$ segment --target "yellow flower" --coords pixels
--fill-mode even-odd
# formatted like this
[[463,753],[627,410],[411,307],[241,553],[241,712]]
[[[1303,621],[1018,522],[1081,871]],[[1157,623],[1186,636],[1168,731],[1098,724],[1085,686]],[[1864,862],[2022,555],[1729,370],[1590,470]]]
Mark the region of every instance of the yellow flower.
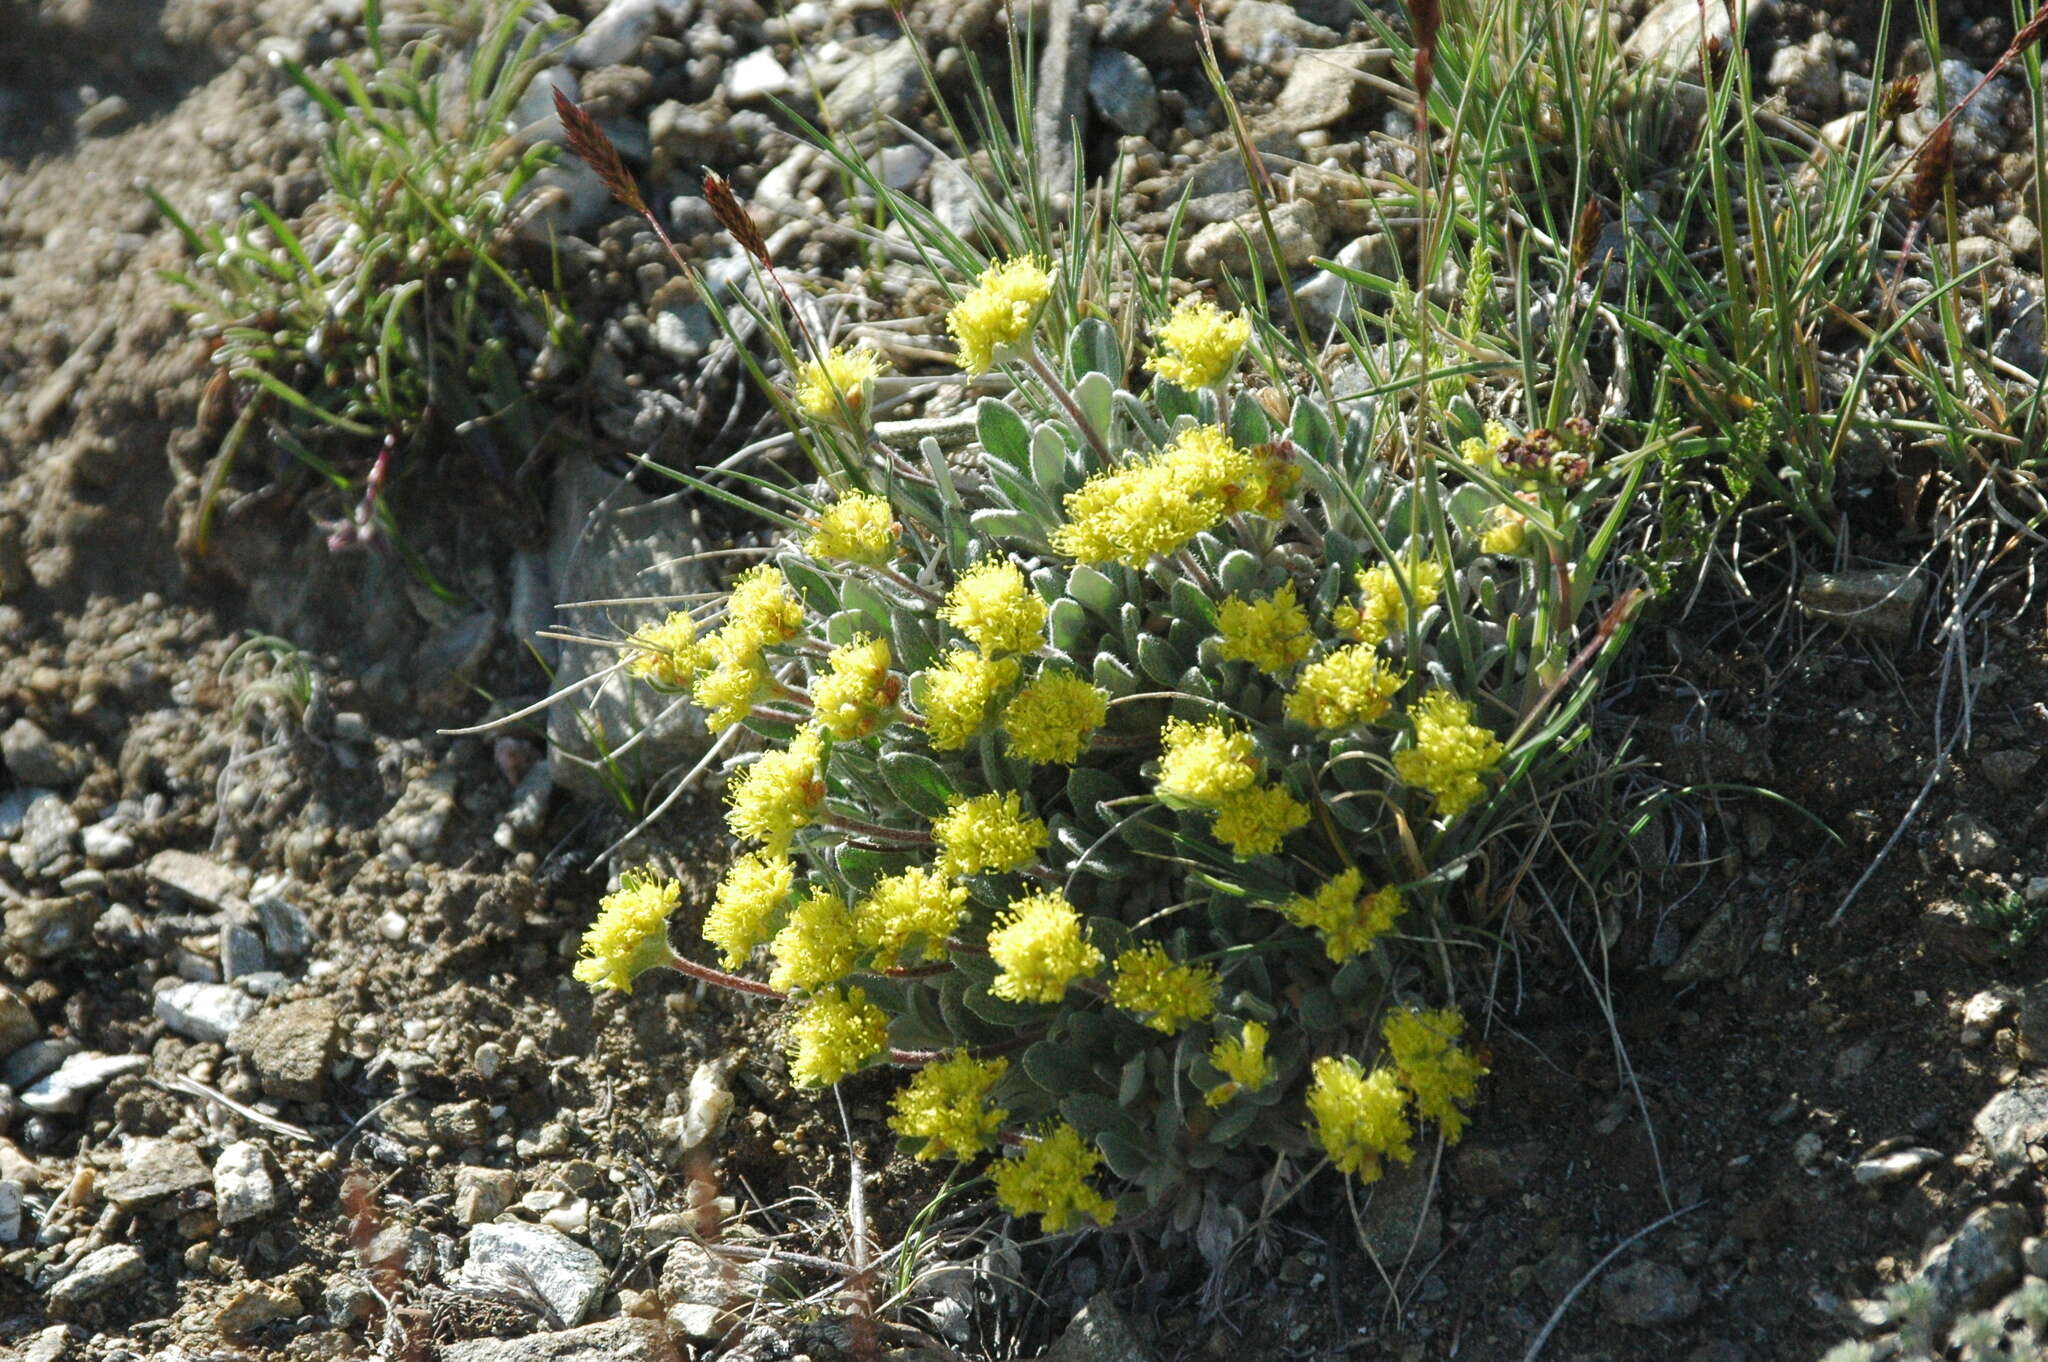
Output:
[[1307,656],[1313,641],[1306,614],[1297,603],[1293,582],[1286,583],[1268,599],[1253,602],[1233,594],[1222,602],[1218,615],[1223,657],[1227,660],[1248,662],[1274,676],[1284,675]]
[[1220,720],[1197,723],[1173,717],[1161,729],[1162,754],[1155,784],[1161,794],[1191,804],[1219,808],[1228,797],[1253,787],[1258,778],[1260,766],[1250,733]]
[[1090,736],[1107,718],[1108,693],[1064,669],[1050,668],[1042,672],[1010,701],[1001,717],[1010,752],[1034,763],[1073,764],[1079,757]]
[[890,1128],[906,1138],[925,1138],[926,1144],[914,1154],[921,1161],[944,1155],[966,1162],[987,1148],[1009,1114],[1006,1108],[987,1106],[989,1092],[1009,1067],[1005,1059],[980,1060],[961,1050],[944,1060],[928,1063],[893,1097],[895,1113],[888,1121]]
[[629,636],[626,669],[630,675],[649,681],[660,689],[675,691],[689,688],[697,675],[711,660],[709,647],[697,638],[695,622],[686,611],[671,611],[661,623],[642,626]]
[[840,560],[866,566],[878,566],[889,562],[896,554],[899,530],[890,501],[882,496],[864,493],[848,493],[819,515],[814,533],[805,541],[804,550],[814,558]]
[[1335,625],[1365,643],[1375,645],[1407,630],[1411,619],[1400,587],[1404,576],[1414,599],[1415,617],[1419,617],[1439,597],[1444,579],[1443,565],[1433,560],[1411,562],[1398,571],[1392,564],[1381,563],[1360,571],[1355,579],[1364,596],[1357,607],[1344,606],[1332,613]]
[[887,1049],[887,1018],[880,1008],[867,1002],[864,990],[857,987],[842,992],[837,986],[820,989],[791,1022],[789,1056],[791,1075],[800,1087],[828,1086],[860,1069]]
[[720,949],[728,969],[744,962],[756,946],[769,939],[774,919],[786,904],[792,891],[794,870],[787,857],[752,853],[736,858],[722,879],[702,928],[705,939]]
[[1325,1056],[1315,1060],[1306,1104],[1314,1123],[1314,1135],[1340,1170],[1357,1174],[1364,1183],[1376,1182],[1383,1174],[1383,1158],[1406,1164],[1413,1160],[1412,1128],[1405,1114],[1406,1101],[1391,1070],[1382,1066],[1366,1076],[1355,1059]]
[[890,649],[887,640],[857,636],[847,644],[833,650],[827,658],[827,674],[815,680],[810,690],[816,721],[838,739],[849,740],[867,736],[878,726],[885,712],[894,707],[901,681],[890,674]]
[[767,752],[735,777],[728,791],[728,827],[737,837],[759,839],[770,856],[787,855],[795,830],[810,825],[824,798],[821,739],[816,730],[805,729],[785,749]]
[[1484,796],[1485,788],[1479,777],[1495,767],[1506,748],[1492,732],[1472,722],[1472,705],[1449,691],[1438,687],[1424,694],[1409,708],[1408,716],[1414,727],[1414,746],[1394,755],[1393,762],[1399,780],[1432,794],[1438,814],[1455,818]]
[[1107,1227],[1115,1220],[1116,1206],[1086,1182],[1100,1164],[1100,1153],[1086,1146],[1075,1128],[1061,1120],[1026,1148],[1020,1157],[999,1160],[989,1170],[998,1199],[1013,1215],[1038,1214],[1046,1232],[1063,1230],[1077,1213],[1089,1215],[1100,1227]]
[[984,727],[991,704],[1017,681],[1020,669],[1016,658],[989,659],[969,649],[950,649],[940,666],[921,673],[922,711],[931,745],[940,751],[962,748]]
[[1278,910],[1293,924],[1316,931],[1323,937],[1327,954],[1332,961],[1343,962],[1371,947],[1379,938],[1392,930],[1405,905],[1397,887],[1389,886],[1362,897],[1363,877],[1359,869],[1349,868],[1325,883],[1311,896],[1297,896],[1279,905]]
[[1465,1051],[1459,1043],[1466,1019],[1453,1008],[1427,1012],[1402,1007],[1389,1012],[1381,1028],[1398,1080],[1413,1095],[1418,1114],[1439,1123],[1447,1142],[1457,1144],[1468,1121],[1461,1107],[1475,1096],[1478,1079],[1488,1072],[1476,1057]]
[[950,801],[947,813],[933,823],[933,834],[939,850],[938,869],[947,877],[1014,870],[1030,862],[1045,846],[1049,835],[1041,819],[1023,814],[1019,793],[988,794]]
[[599,914],[582,938],[580,956],[573,968],[573,977],[596,992],[612,988],[629,994],[637,975],[666,963],[673,955],[667,936],[667,919],[680,902],[680,884],[644,869],[623,873],[619,889],[601,899]]
[[1210,1106],[1221,1106],[1241,1091],[1256,1091],[1265,1087],[1274,1075],[1266,1050],[1269,1034],[1267,1028],[1257,1021],[1247,1020],[1242,1025],[1238,1037],[1217,1037],[1208,1051],[1209,1062],[1230,1080],[1205,1093],[1205,1103]]
[[1118,562],[1141,570],[1157,555],[1171,554],[1229,514],[1242,510],[1264,510],[1269,501],[1262,463],[1234,445],[1220,426],[1203,426],[1184,431],[1170,446],[1143,460],[1095,475],[1063,500],[1067,521],[1053,532],[1052,545],[1057,552],[1085,563]]
[[843,978],[854,968],[857,955],[852,914],[842,898],[834,891],[819,889],[808,894],[791,913],[788,920],[769,945],[776,963],[768,982],[780,990],[813,989]]
[[1214,967],[1177,963],[1159,943],[1146,943],[1121,952],[1116,959],[1109,999],[1118,1007],[1143,1015],[1144,1024],[1169,1036],[1212,1013],[1222,980]]
[[736,580],[727,602],[725,623],[720,631],[721,645],[734,656],[791,641],[801,632],[804,619],[803,607],[779,569],[768,563],[750,569]]
[[997,348],[1016,346],[1028,337],[1038,312],[1051,291],[1052,278],[1048,268],[1038,257],[1022,257],[990,265],[982,274],[977,285],[950,310],[945,325],[959,346],[959,366],[968,373],[986,373],[998,360]]
[[1529,519],[1516,504],[1498,504],[1488,509],[1482,521],[1480,543],[1481,551],[1489,554],[1508,555],[1519,554],[1528,545]]
[[894,968],[901,953],[914,942],[922,942],[922,959],[935,961],[945,953],[947,939],[965,912],[967,888],[952,884],[937,868],[915,867],[877,881],[855,910],[854,927],[858,942],[874,950],[878,968]]
[[1501,471],[1498,455],[1516,436],[1501,422],[1490,421],[1485,424],[1483,437],[1469,438],[1459,443],[1458,454],[1467,463],[1483,471],[1498,475]]
[[881,358],[870,349],[833,346],[821,358],[805,361],[797,369],[796,402],[804,414],[821,421],[833,421],[851,417],[855,423],[863,422],[869,409],[873,383],[883,368]]
[[1078,911],[1061,894],[1045,892],[1013,900],[987,936],[988,955],[1002,969],[989,988],[996,997],[1015,1002],[1060,1002],[1071,982],[1094,974],[1103,962],[1103,955],[1086,937]]
[[1271,854],[1277,851],[1288,834],[1306,825],[1309,815],[1308,807],[1296,800],[1280,785],[1255,787],[1224,797],[1211,826],[1212,835],[1240,858]]
[[1147,366],[1167,381],[1189,390],[1214,386],[1229,375],[1251,335],[1249,320],[1221,310],[1205,299],[1188,299],[1178,304],[1170,320],[1158,331],[1161,350]]
[[1321,730],[1330,730],[1370,722],[1384,715],[1404,682],[1381,662],[1372,643],[1358,643],[1335,650],[1306,667],[1285,702],[1285,712],[1289,717]]
[[1029,588],[1020,569],[1010,561],[997,559],[978,562],[958,579],[938,615],[968,637],[986,656],[1033,651],[1042,645],[1047,612],[1044,602]]

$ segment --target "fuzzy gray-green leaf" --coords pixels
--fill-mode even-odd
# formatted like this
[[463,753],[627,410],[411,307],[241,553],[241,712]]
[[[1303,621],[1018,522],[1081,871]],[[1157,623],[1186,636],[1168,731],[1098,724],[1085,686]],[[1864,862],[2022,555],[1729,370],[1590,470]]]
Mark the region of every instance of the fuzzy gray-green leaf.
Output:
[[949,797],[956,793],[943,768],[930,758],[914,752],[896,751],[885,754],[880,761],[880,772],[889,789],[910,809],[924,817],[936,819],[946,814]]
[[988,454],[1021,472],[1029,468],[1030,434],[1022,418],[1007,404],[993,397],[983,397],[976,408],[977,430],[981,444]]

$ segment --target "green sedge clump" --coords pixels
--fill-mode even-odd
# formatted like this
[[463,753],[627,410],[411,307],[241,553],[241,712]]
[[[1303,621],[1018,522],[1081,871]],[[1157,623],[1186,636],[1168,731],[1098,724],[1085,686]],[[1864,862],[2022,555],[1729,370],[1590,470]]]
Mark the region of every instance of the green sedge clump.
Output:
[[1178,308],[1142,358],[1164,381],[1119,391],[1132,362],[1103,322],[1057,323],[1050,266],[1025,258],[993,264],[947,318],[966,373],[1005,368],[1015,392],[979,403],[971,482],[932,441],[907,458],[846,413],[864,409],[869,367],[836,350],[798,370],[793,404],[838,463],[775,558],[740,578],[723,610],[669,618],[631,636],[627,668],[762,740],[728,783],[728,826],[743,844],[703,923],[704,942],[743,987],[786,997],[791,1075],[812,1086],[887,1064],[904,1072],[889,1124],[918,1159],[987,1160],[997,1199],[1053,1230],[1169,1202],[1184,1229],[1217,1178],[1247,1186],[1275,1155],[1317,1154],[1366,1182],[1463,1132],[1484,1075],[1440,942],[1458,932],[1460,878],[1509,812],[1542,793],[1543,754],[1574,739],[1598,657],[1626,631],[1617,605],[1590,654],[1578,636],[1590,607],[1582,519],[1610,470],[1592,468],[1590,436],[1571,445],[1495,427],[1394,463],[1370,417],[1298,399],[1286,424],[1232,385],[1251,324],[1205,303]]

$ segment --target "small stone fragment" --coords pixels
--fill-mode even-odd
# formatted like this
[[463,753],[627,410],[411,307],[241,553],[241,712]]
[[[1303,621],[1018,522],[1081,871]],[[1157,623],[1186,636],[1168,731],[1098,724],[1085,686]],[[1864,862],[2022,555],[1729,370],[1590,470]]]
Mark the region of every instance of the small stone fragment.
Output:
[[526,1283],[542,1297],[566,1326],[579,1324],[607,1287],[608,1273],[602,1261],[589,1249],[552,1228],[509,1221],[474,1225],[467,1239],[468,1257],[458,1277],[457,1287],[484,1291],[501,1290],[507,1281]]
[[9,1056],[38,1037],[40,1029],[28,1004],[12,987],[0,983],[0,1057]]
[[340,1019],[334,1003],[323,999],[309,999],[277,1005],[254,1015],[237,1027],[229,1039],[229,1049],[242,1056],[256,1073],[267,1096],[281,1100],[306,1102],[320,1099],[338,1048]]
[[20,718],[0,734],[0,759],[19,786],[67,788],[78,782],[90,767],[90,762],[78,753],[57,743],[39,726],[27,718]]
[[681,1356],[667,1331],[658,1321],[636,1318],[617,1318],[579,1328],[512,1339],[475,1339],[444,1345],[436,1352],[441,1362],[612,1362],[629,1358],[639,1362],[681,1362]]
[[153,856],[145,868],[145,875],[157,888],[215,912],[241,908],[248,881],[246,874],[201,855],[177,850],[164,850]]
[[197,1147],[181,1140],[141,1138],[132,1141],[125,1151],[121,1168],[106,1179],[104,1190],[108,1201],[123,1209],[132,1209],[209,1185],[212,1177]]
[[90,1096],[115,1076],[147,1070],[148,1056],[136,1054],[110,1056],[93,1052],[83,1052],[69,1056],[53,1071],[19,1094],[20,1103],[32,1111],[45,1114],[69,1114],[81,1110]]
[[142,1277],[146,1267],[141,1252],[126,1244],[112,1244],[93,1250],[85,1255],[68,1274],[49,1289],[48,1301],[53,1314],[66,1314]]
[[1805,613],[1851,629],[1899,641],[1911,635],[1919,606],[1926,593],[1926,582],[1910,568],[1898,568],[1812,574],[1800,588],[1796,600]]
[[257,1012],[261,1002],[232,985],[179,980],[155,994],[154,1014],[179,1034],[194,1040],[209,1042],[225,1042],[235,1028]]
[[457,1220],[467,1227],[492,1222],[510,1206],[518,1194],[519,1177],[516,1171],[472,1166],[458,1168],[454,1176],[454,1210]]
[[1668,1265],[1646,1260],[1623,1266],[1601,1280],[1600,1292],[1602,1307],[1616,1322],[1641,1327],[1664,1327],[1684,1322],[1695,1314],[1702,1298],[1698,1287],[1683,1271]]
[[281,959],[296,959],[305,955],[311,946],[311,928],[304,911],[283,894],[280,888],[257,893],[254,904],[266,946],[271,954]]
[[1978,1135],[1984,1139],[1994,1160],[2002,1170],[2012,1171],[2026,1166],[2034,1157],[2033,1150],[2048,1142],[2048,1086],[2030,1083],[2007,1088],[1994,1095],[1976,1115],[1972,1124]]
[[[9,849],[10,858],[23,875],[33,879],[52,878],[70,857],[80,826],[80,821],[60,794],[42,793],[27,805],[15,841]],[[16,910],[9,909],[10,923]]]
[[214,1322],[216,1330],[224,1337],[234,1339],[246,1336],[264,1325],[280,1320],[298,1318],[303,1312],[303,1307],[296,1293],[281,1285],[265,1282],[254,1282],[237,1287],[217,1311]]
[[1942,1156],[1939,1151],[1923,1148],[1911,1148],[1898,1150],[1858,1162],[1854,1167],[1852,1175],[1858,1184],[1867,1186],[1882,1185],[1907,1179],[1941,1162]]
[[223,1227],[229,1227],[270,1214],[277,1206],[277,1192],[263,1147],[252,1141],[239,1141],[224,1148],[216,1160],[213,1171],[216,1216]]

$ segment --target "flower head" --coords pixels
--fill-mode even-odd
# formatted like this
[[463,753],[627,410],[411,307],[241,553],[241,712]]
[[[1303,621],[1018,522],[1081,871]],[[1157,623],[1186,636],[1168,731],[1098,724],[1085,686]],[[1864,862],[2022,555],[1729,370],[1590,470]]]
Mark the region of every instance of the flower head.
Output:
[[1051,291],[1052,277],[1046,265],[1036,257],[1021,257],[988,266],[977,284],[949,312],[945,325],[959,346],[959,367],[970,373],[985,373],[997,363],[999,347],[1015,346],[1028,337],[1039,310]]
[[1009,791],[950,801],[947,813],[934,822],[933,833],[939,850],[938,869],[947,877],[1014,870],[1029,863],[1047,845],[1047,828],[1041,820],[1023,813],[1020,795]]
[[637,975],[666,963],[673,953],[667,938],[667,920],[680,901],[680,885],[647,869],[624,872],[619,889],[601,899],[599,914],[584,936],[572,976],[596,992],[612,988],[629,994]]
[[922,959],[934,960],[944,955],[946,939],[965,913],[967,888],[954,884],[937,868],[913,867],[878,881],[854,911],[854,931],[859,944],[873,949],[878,967],[893,968],[901,954],[912,944],[922,942]]
[[894,1115],[888,1121],[890,1128],[906,1138],[923,1138],[927,1142],[914,1156],[922,1161],[945,1155],[966,1162],[987,1148],[1009,1114],[1005,1108],[988,1106],[989,1092],[1009,1067],[1005,1059],[980,1060],[962,1050],[945,1059],[926,1064],[893,1098]]
[[1172,717],[1161,729],[1162,752],[1156,782],[1160,794],[1195,805],[1218,807],[1230,796],[1253,787],[1258,778],[1260,765],[1250,733],[1220,720],[1212,720],[1199,723]]
[[830,1085],[860,1069],[887,1049],[887,1018],[880,1008],[868,1002],[863,989],[826,987],[816,993],[790,1023],[789,1070],[799,1086],[813,1087]]
[[814,558],[839,560],[867,566],[885,565],[896,553],[899,529],[891,503],[883,496],[865,493],[848,493],[819,515],[814,533],[805,541],[804,550]]
[[[1340,606],[1333,614],[1333,624],[1366,644],[1375,645],[1406,631],[1412,618],[1420,617],[1439,597],[1444,579],[1443,565],[1433,560],[1417,560],[1399,569],[1385,562],[1360,571],[1355,578],[1363,596],[1357,606]],[[1402,590],[1404,580],[1414,600],[1414,616],[1410,615]]]
[[921,707],[931,745],[940,750],[960,749],[981,730],[997,697],[1016,683],[1020,668],[1016,658],[990,659],[968,648],[950,649],[940,666],[921,673]]
[[1214,386],[1229,375],[1250,337],[1251,327],[1247,319],[1221,310],[1205,299],[1191,299],[1182,301],[1158,333],[1161,349],[1148,366],[1167,381],[1189,390]]
[[1222,642],[1222,656],[1227,660],[1250,662],[1264,672],[1277,676],[1284,675],[1307,656],[1313,641],[1306,614],[1297,603],[1294,584],[1290,581],[1265,600],[1250,601],[1233,594],[1221,603],[1218,620]]
[[1472,705],[1449,691],[1438,687],[1425,693],[1407,711],[1414,730],[1414,746],[1393,756],[1395,771],[1400,780],[1432,794],[1437,812],[1444,817],[1456,817],[1484,796],[1485,788],[1479,777],[1493,769],[1506,750],[1495,734],[1471,721]]
[[756,947],[769,939],[775,919],[787,903],[793,886],[794,868],[785,856],[750,853],[735,859],[722,879],[702,928],[705,939],[720,949],[727,968],[741,965]]
[[745,720],[758,702],[767,697],[772,687],[766,664],[757,649],[742,647],[735,651],[730,641],[719,635],[711,639],[710,650],[716,664],[697,675],[692,690],[694,700],[708,710],[707,725],[713,732],[721,732]]
[[760,564],[741,575],[735,582],[727,602],[725,623],[720,631],[720,645],[735,656],[792,641],[802,630],[805,610],[780,570],[771,564]]
[[770,856],[786,856],[795,831],[811,823],[825,796],[821,740],[818,731],[807,729],[797,735],[788,748],[765,753],[735,777],[728,791],[728,826],[737,837],[759,839]]
[[1288,834],[1306,825],[1309,815],[1308,807],[1292,797],[1283,786],[1253,786],[1226,796],[1221,802],[1211,826],[1211,834],[1240,858],[1271,854],[1277,851]]
[[803,362],[798,369],[795,393],[797,404],[804,414],[821,421],[835,421],[851,417],[855,423],[863,423],[870,407],[873,382],[883,368],[881,358],[871,349],[833,346],[821,358]]
[[[1481,523],[1480,549],[1483,553],[1502,555],[1519,554],[1528,545],[1529,519],[1519,501],[1493,505],[1488,509]],[[1530,493],[1517,496],[1533,496],[1537,494]]]
[[1467,463],[1485,472],[1499,474],[1501,470],[1499,455],[1516,437],[1508,427],[1497,421],[1490,421],[1485,424],[1483,436],[1468,438],[1458,445],[1459,456]]
[[1273,1079],[1273,1069],[1265,1050],[1269,1036],[1267,1028],[1257,1021],[1246,1020],[1237,1037],[1217,1037],[1208,1051],[1209,1062],[1229,1080],[1205,1093],[1205,1103],[1210,1106],[1221,1106],[1241,1091],[1256,1091],[1263,1088]]
[[800,901],[769,945],[776,963],[768,982],[779,990],[814,989],[841,979],[853,969],[857,956],[853,916],[840,894],[817,888]]
[[1065,668],[1047,668],[1019,692],[1005,708],[1001,721],[1010,752],[1035,763],[1071,764],[1077,760],[1089,738],[1107,717],[1108,694]]
[[1279,905],[1279,910],[1292,924],[1317,931],[1323,938],[1327,954],[1333,962],[1343,962],[1364,951],[1393,928],[1405,905],[1397,887],[1387,886],[1370,895],[1363,895],[1363,876],[1357,868],[1349,868],[1331,879],[1309,896],[1297,896]]
[[1034,651],[1042,645],[1047,612],[1044,602],[1029,587],[1019,567],[1004,558],[979,562],[959,577],[939,613],[940,618],[953,625],[987,656]]
[[1015,899],[996,922],[987,939],[988,956],[1002,969],[989,988],[994,995],[1012,1002],[1060,1002],[1073,980],[1093,975],[1103,963],[1103,955],[1086,937],[1078,911],[1061,894],[1045,893]]
[[1142,570],[1156,555],[1171,554],[1230,513],[1265,508],[1267,499],[1262,463],[1234,445],[1221,426],[1204,426],[1184,430],[1171,445],[1147,458],[1094,476],[1063,500],[1067,522],[1054,530],[1054,550],[1085,563],[1117,562]]
[[1113,1004],[1128,1011],[1143,1015],[1145,1025],[1171,1036],[1190,1023],[1211,1015],[1222,981],[1214,967],[1178,963],[1155,941],[1126,949],[1117,956],[1110,995]]
[[1426,1011],[1398,1007],[1387,1014],[1381,1029],[1398,1079],[1413,1097],[1418,1114],[1439,1124],[1448,1143],[1457,1143],[1468,1121],[1461,1108],[1475,1096],[1478,1079],[1486,1074],[1486,1066],[1459,1045],[1466,1019],[1455,1009]]
[[661,623],[642,626],[629,636],[626,669],[630,675],[649,681],[660,689],[673,691],[689,689],[696,677],[711,661],[710,648],[698,638],[694,619],[685,611],[671,611]]
[[893,708],[900,689],[900,679],[890,673],[891,656],[887,640],[862,635],[833,650],[828,657],[826,674],[814,681],[810,690],[816,721],[836,738],[847,740],[863,737],[874,731],[887,711]]
[[1405,1165],[1413,1160],[1412,1129],[1405,1113],[1406,1100],[1391,1069],[1380,1067],[1367,1076],[1355,1059],[1325,1055],[1314,1062],[1306,1104],[1315,1124],[1313,1134],[1340,1170],[1357,1174],[1367,1184],[1378,1180],[1383,1174],[1383,1160],[1390,1158]]
[[1320,730],[1331,730],[1374,721],[1386,713],[1404,681],[1381,661],[1373,644],[1357,643],[1332,651],[1304,668],[1285,704],[1286,715]]
[[1054,1232],[1064,1229],[1078,1212],[1092,1217],[1098,1226],[1107,1227],[1115,1219],[1116,1207],[1087,1182],[1101,1161],[1099,1153],[1085,1145],[1077,1129],[1062,1120],[1041,1134],[1019,1157],[997,1161],[989,1171],[998,1199],[1013,1215],[1038,1214],[1046,1231]]

